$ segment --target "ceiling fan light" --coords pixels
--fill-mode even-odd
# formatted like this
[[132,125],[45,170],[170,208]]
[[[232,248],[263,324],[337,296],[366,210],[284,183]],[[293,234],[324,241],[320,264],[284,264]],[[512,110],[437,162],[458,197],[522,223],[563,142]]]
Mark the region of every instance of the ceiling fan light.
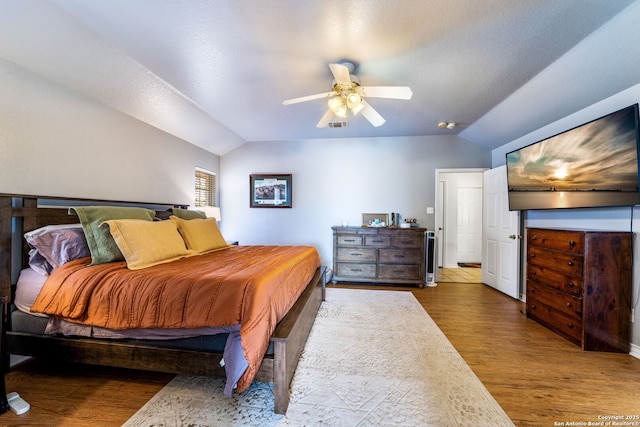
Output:
[[337,97],[333,97],[328,100],[328,106],[333,112],[337,114],[338,110],[342,107],[342,103],[341,99]]
[[351,92],[347,97],[347,106],[352,110],[361,105],[362,100],[361,96],[357,93],[355,92]]
[[343,118],[346,118],[348,114],[348,111],[346,107],[347,106],[341,105],[339,109],[336,111],[335,112],[336,115]]

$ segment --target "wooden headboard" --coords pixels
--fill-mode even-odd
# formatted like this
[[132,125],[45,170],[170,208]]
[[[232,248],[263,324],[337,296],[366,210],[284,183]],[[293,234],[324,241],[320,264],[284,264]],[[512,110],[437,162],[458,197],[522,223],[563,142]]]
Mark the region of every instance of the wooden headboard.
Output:
[[58,224],[71,224],[79,222],[77,216],[68,214],[68,208],[72,206],[103,205],[110,205],[144,207],[155,210],[158,216],[164,218],[168,217],[170,208],[177,207],[186,209],[189,205],[166,203],[151,203],[104,200],[22,195],[0,194],[0,297],[13,301],[13,287],[21,269],[28,264],[28,245],[23,237],[24,233],[47,225]]

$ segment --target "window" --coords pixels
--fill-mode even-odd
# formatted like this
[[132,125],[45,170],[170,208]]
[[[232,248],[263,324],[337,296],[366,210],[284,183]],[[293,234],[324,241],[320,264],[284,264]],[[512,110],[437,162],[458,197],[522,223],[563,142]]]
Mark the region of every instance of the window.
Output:
[[215,206],[215,174],[201,169],[196,169],[195,174],[195,207],[210,206]]

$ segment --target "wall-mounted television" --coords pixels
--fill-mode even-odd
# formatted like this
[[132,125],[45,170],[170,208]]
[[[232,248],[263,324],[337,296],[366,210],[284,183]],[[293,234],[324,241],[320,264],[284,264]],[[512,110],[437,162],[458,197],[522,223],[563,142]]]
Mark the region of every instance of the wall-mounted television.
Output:
[[509,210],[520,210],[629,206],[640,204],[638,164],[640,141],[638,103],[506,154]]

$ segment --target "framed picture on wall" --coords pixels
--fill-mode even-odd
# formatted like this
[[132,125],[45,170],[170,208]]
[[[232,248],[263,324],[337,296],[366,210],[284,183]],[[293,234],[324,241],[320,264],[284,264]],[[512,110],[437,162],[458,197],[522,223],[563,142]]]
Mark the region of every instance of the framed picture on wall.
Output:
[[292,174],[250,174],[250,208],[292,208]]

